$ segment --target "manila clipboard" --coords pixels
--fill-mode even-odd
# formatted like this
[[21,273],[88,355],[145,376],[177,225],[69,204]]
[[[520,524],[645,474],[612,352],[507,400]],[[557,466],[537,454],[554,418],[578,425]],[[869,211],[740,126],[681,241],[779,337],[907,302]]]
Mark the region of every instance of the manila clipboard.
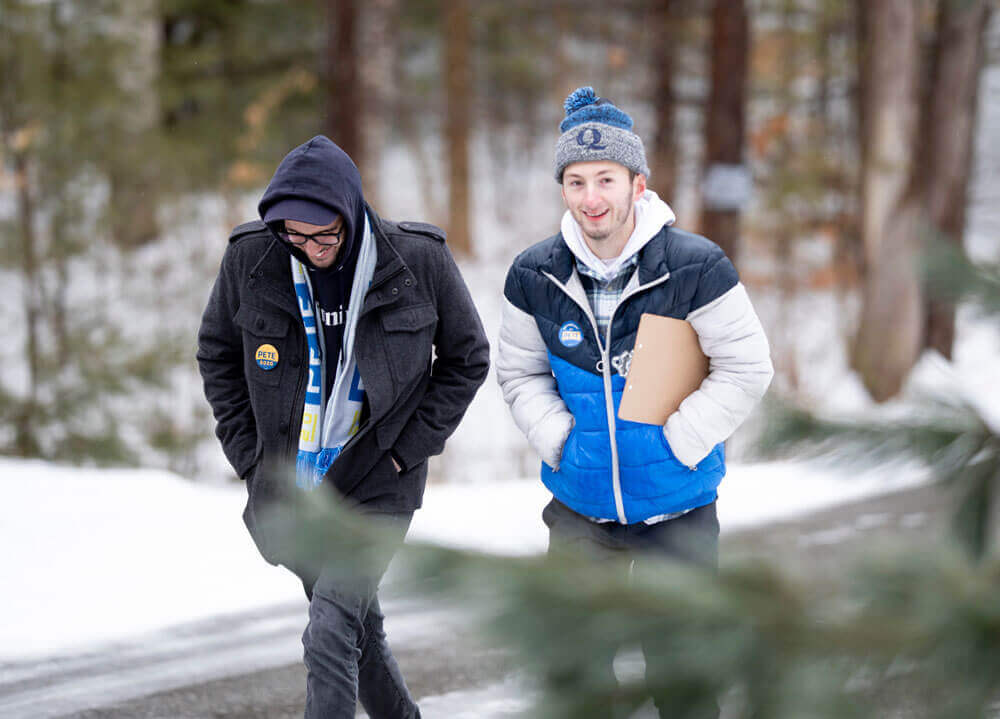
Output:
[[622,420],[663,425],[684,399],[696,390],[708,375],[710,361],[702,352],[695,330],[687,321],[645,313],[641,316],[618,415]]

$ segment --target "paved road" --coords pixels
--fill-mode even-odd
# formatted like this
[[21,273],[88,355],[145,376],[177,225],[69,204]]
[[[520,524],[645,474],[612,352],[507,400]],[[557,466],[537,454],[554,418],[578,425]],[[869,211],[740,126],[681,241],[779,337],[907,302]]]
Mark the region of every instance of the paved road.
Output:
[[750,558],[774,559],[790,571],[809,578],[837,577],[855,559],[878,550],[896,548],[945,537],[954,501],[953,497],[939,486],[923,486],[820,511],[801,518],[774,523],[751,530],[723,535],[721,552],[730,562]]
[[[304,604],[295,604],[183,627],[145,643],[112,647],[100,652],[41,663],[0,666],[0,715],[8,719],[62,717],[77,719],[151,719],[257,717],[272,719],[302,717],[305,679],[299,637],[305,620]],[[723,535],[723,560],[760,557],[778,561],[791,570],[818,577],[835,577],[851,558],[881,543],[905,543],[943,535],[950,500],[937,488],[923,487],[840,507],[758,529]],[[440,606],[433,609],[413,601],[387,599],[385,603],[390,638],[411,690],[425,708],[425,715],[433,719],[432,707],[447,705],[440,697],[459,697],[452,705],[516,697],[520,687],[510,660],[470,634],[467,614]],[[513,716],[517,702],[505,701],[489,713],[490,718]]]
[[[300,637],[307,617],[304,601],[186,625],[133,642],[112,645],[84,654],[41,661],[0,665],[0,716],[4,719],[48,719],[58,717],[269,717],[301,717],[305,676],[301,661]],[[383,604],[392,621],[389,630],[413,691],[420,697],[475,686],[478,682],[501,681],[507,671],[501,655],[478,642],[461,623],[469,617],[447,607],[391,597]]]

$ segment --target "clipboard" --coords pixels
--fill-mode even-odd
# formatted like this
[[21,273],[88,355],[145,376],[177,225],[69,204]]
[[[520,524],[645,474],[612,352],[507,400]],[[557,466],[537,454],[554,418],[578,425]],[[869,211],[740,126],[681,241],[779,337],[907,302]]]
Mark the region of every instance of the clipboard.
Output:
[[663,425],[684,399],[698,388],[709,373],[709,360],[702,352],[695,329],[687,321],[645,313],[641,317],[618,413],[620,419],[642,423]]

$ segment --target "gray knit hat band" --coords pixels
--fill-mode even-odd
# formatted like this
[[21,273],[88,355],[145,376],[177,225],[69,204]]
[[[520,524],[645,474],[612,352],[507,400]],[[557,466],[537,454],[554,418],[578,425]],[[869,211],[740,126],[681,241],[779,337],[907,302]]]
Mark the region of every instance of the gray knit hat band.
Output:
[[635,172],[649,177],[650,171],[646,163],[644,147],[641,139],[631,131],[599,122],[586,122],[570,128],[562,134],[556,144],[555,159],[556,168],[555,177],[561,183],[565,168],[571,163],[583,161],[608,160],[618,163]]

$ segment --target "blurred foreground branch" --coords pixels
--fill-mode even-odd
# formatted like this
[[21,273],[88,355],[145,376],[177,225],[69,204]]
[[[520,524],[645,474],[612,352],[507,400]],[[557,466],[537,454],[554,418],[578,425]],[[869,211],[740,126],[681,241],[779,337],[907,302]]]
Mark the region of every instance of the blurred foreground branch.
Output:
[[[724,566],[718,573],[666,562],[634,566],[567,554],[512,558],[420,544],[408,544],[397,559],[402,585],[433,600],[464,605],[498,647],[506,651],[534,691],[530,717],[583,719],[628,716],[652,695],[671,707],[674,719],[712,716],[719,701],[727,718],[779,719],[873,717],[944,719],[997,716],[1000,700],[1000,560],[988,547],[990,509],[1000,481],[1000,436],[976,408],[947,388],[941,393],[880,410],[887,419],[827,419],[791,407],[773,408],[761,451],[770,455],[795,452],[854,464],[903,459],[925,463],[935,480],[953,483],[963,489],[954,524],[960,544],[939,541],[892,554],[871,553],[863,563],[821,583],[808,583],[762,563]],[[264,519],[266,528],[297,556],[357,572],[386,545],[371,518],[348,510],[325,487],[310,495],[290,493],[293,506]],[[946,253],[927,262],[935,286],[951,288],[953,301],[975,301],[980,308],[996,310],[997,272]],[[617,678],[606,670],[619,648],[639,645],[648,660],[645,675]]]
[[[795,580],[764,564],[725,566],[718,574],[667,562],[636,567],[569,554],[511,558],[411,542],[397,556],[398,584],[433,601],[463,606],[532,686],[534,702],[526,716],[582,719],[629,715],[653,695],[675,708],[671,717],[692,719],[721,700],[727,717],[781,718],[910,717],[986,717],[1000,694],[1000,566],[995,557],[977,563],[945,547],[882,558],[845,573],[835,592]],[[322,491],[297,497],[295,510],[269,517],[269,525],[311,560],[358,570],[384,544],[374,521],[350,511]],[[622,647],[641,645],[659,659],[644,674],[618,680],[607,672],[607,661]]]
[[[843,463],[867,466],[874,462],[914,459],[926,464],[934,481],[956,485],[960,498],[952,522],[955,537],[974,557],[981,558],[989,551],[995,503],[1000,492],[1000,433],[971,401],[964,400],[958,386],[935,388],[934,393],[915,396],[879,414],[882,419],[854,418],[824,418],[802,409],[776,404],[769,410],[767,426],[758,446],[762,456],[786,455],[793,452]],[[924,281],[936,300],[955,305],[963,301],[986,316],[1000,315],[1000,265],[972,262],[959,247],[929,236],[922,259]]]

